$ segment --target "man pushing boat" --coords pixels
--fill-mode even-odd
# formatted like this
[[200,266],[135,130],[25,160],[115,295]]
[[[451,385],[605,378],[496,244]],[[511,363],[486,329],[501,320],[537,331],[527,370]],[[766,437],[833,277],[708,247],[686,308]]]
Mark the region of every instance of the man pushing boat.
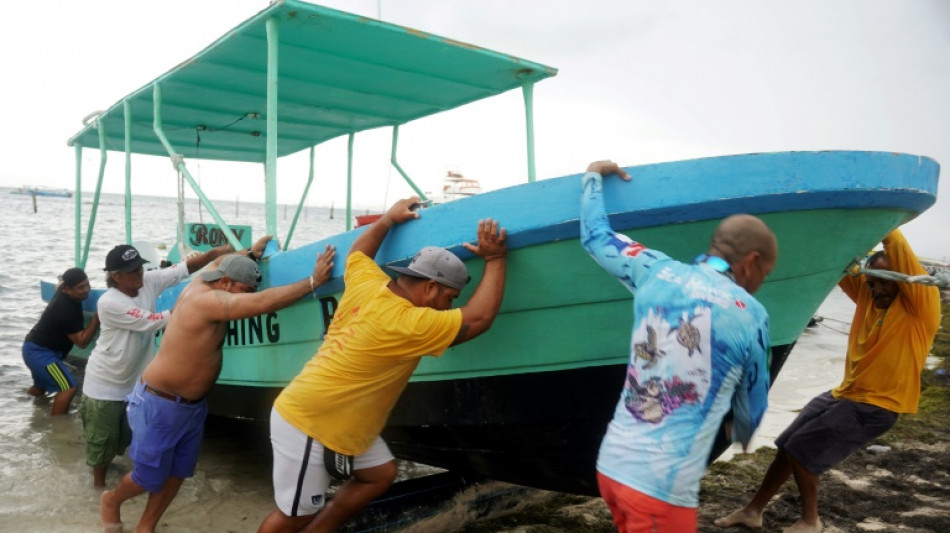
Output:
[[751,215],[733,215],[721,221],[714,233],[707,251],[690,264],[683,263],[611,229],[605,210],[603,179],[612,174],[629,181],[631,176],[611,160],[591,163],[582,179],[581,242],[588,254],[635,295],[633,332],[625,382],[599,451],[596,468],[599,488],[620,533],[658,532],[681,533],[696,532],[699,484],[717,431],[730,408],[734,414],[731,425],[733,440],[747,445],[766,409],[769,382],[768,357],[769,343],[768,316],[764,307],[753,296],[776,264],[778,251],[776,237],[763,221]]
[[791,477],[796,481],[801,499],[801,515],[798,521],[785,529],[785,533],[820,533],[824,528],[818,512],[819,476],[891,428],[900,414],[917,412],[920,396],[920,376],[940,323],[940,295],[936,286],[900,282],[884,277],[895,272],[908,276],[926,276],[927,272],[900,231],[895,229],[883,239],[883,251],[876,252],[865,262],[870,271],[856,276],[845,275],[838,285],[856,305],[849,336],[843,380],[839,386],[812,399],[789,426],[776,440],[776,454],[753,498],[742,508],[713,522],[720,527],[740,526],[761,528],[765,508],[784,483]]
[[181,293],[171,314],[158,353],[144,371],[128,398],[128,418],[132,433],[130,454],[134,469],[124,476],[115,489],[102,493],[100,509],[102,524],[106,531],[121,530],[120,507],[124,501],[148,491],[148,500],[135,532],[152,532],[185,478],[194,474],[207,411],[206,396],[217,378],[222,364],[222,347],[229,321],[251,317],[285,308],[307,295],[330,278],[335,250],[331,245],[316,260],[312,275],[297,282],[255,293],[261,277],[253,255],[231,254],[217,260],[215,266],[194,279]]
[[[505,284],[507,247],[505,230],[490,218],[478,222],[476,247],[466,242],[464,247],[485,261],[483,278],[466,304],[457,310],[450,307],[470,279],[465,266],[452,252],[434,246],[421,249],[407,267],[389,267],[400,275],[393,281],[373,260],[392,226],[420,217],[415,209],[420,200],[414,197],[397,201],[386,214],[360,234],[348,252],[344,273],[345,291],[319,351],[274,402],[270,427],[274,456],[273,476],[277,509],[265,518],[258,533],[305,531],[309,533],[332,531],[388,488],[397,474],[394,458],[380,434],[391,411],[423,355],[441,355],[447,348],[468,341],[489,329],[499,311]],[[324,497],[331,478],[346,479],[330,503]]]

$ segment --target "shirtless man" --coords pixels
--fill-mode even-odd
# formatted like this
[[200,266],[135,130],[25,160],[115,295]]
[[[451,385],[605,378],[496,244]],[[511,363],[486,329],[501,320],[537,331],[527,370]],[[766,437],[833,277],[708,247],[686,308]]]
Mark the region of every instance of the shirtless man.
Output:
[[158,352],[129,396],[128,418],[133,434],[130,454],[134,469],[123,478],[114,490],[104,492],[101,498],[101,520],[105,531],[121,530],[120,507],[124,501],[148,491],[148,500],[135,532],[153,532],[159,520],[177,493],[184,478],[194,475],[207,409],[206,396],[218,376],[222,362],[222,346],[229,321],[251,317],[285,308],[307,295],[330,278],[335,250],[328,246],[318,257],[312,275],[298,282],[257,292],[260,274],[254,259],[243,255],[229,255],[218,261],[216,267],[203,273],[183,290],[176,303]]

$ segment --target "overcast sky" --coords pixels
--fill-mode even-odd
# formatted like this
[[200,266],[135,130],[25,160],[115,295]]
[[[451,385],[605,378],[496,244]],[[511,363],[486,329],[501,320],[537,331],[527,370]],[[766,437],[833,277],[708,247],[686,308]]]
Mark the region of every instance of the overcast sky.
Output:
[[[943,0],[739,1],[646,1],[376,0],[324,2],[328,6],[386,20],[556,67],[560,73],[535,87],[536,160],[539,180],[582,171],[590,160],[610,158],[627,165],[748,152],[842,149],[904,152],[931,157],[950,166],[950,3]],[[0,10],[0,46],[5,126],[0,132],[0,186],[39,185],[74,188],[74,151],[65,145],[89,112],[106,108],[190,56],[267,5],[266,0],[57,1],[7,3]],[[437,190],[447,169],[457,169],[491,189],[525,181],[524,122],[520,90],[404,126],[400,132],[400,163],[424,190]],[[391,129],[356,136],[356,204],[381,207],[412,192],[388,166]],[[262,170],[217,163],[188,161],[211,198],[263,200]],[[904,227],[919,255],[950,259],[950,202],[946,191],[928,212]],[[328,142],[317,150],[317,174],[309,205],[344,204],[346,139]],[[175,196],[175,176],[167,159],[136,158],[134,193]],[[306,180],[306,156],[293,156],[280,161],[280,201],[295,204]],[[103,190],[120,193],[124,185],[123,154],[112,152]],[[84,190],[93,190],[99,155],[84,150]]]

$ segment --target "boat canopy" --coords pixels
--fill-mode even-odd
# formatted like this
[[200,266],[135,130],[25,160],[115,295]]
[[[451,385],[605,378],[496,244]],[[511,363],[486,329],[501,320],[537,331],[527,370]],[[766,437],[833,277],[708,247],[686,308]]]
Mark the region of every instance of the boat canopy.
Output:
[[170,144],[184,157],[234,161],[265,162],[268,70],[267,20],[279,19],[277,83],[279,87],[277,157],[285,156],[336,137],[383,126],[394,126],[532,83],[556,75],[557,69],[428,33],[295,0],[279,0],[224,35],[201,52],[114,104],[67,141],[70,146],[100,148],[99,126],[104,130],[106,150],[125,151],[125,101],[131,116],[129,152],[165,156],[169,154],[153,131],[155,86],[161,85],[161,119]]

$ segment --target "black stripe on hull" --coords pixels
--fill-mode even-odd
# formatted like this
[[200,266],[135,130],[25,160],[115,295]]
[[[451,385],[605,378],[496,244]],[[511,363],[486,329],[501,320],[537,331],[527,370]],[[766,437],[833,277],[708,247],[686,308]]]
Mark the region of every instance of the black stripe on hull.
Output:
[[[393,409],[383,435],[394,454],[399,458],[444,468],[462,474],[478,476],[555,491],[596,495],[595,462],[600,441],[614,409],[624,378],[625,364],[559,371],[443,381],[410,383]],[[267,420],[272,402],[280,389],[225,386],[216,386],[208,400],[213,414]],[[791,348],[792,344],[773,347],[771,374],[773,383]],[[718,457],[729,445],[726,435],[720,432],[710,458]]]

